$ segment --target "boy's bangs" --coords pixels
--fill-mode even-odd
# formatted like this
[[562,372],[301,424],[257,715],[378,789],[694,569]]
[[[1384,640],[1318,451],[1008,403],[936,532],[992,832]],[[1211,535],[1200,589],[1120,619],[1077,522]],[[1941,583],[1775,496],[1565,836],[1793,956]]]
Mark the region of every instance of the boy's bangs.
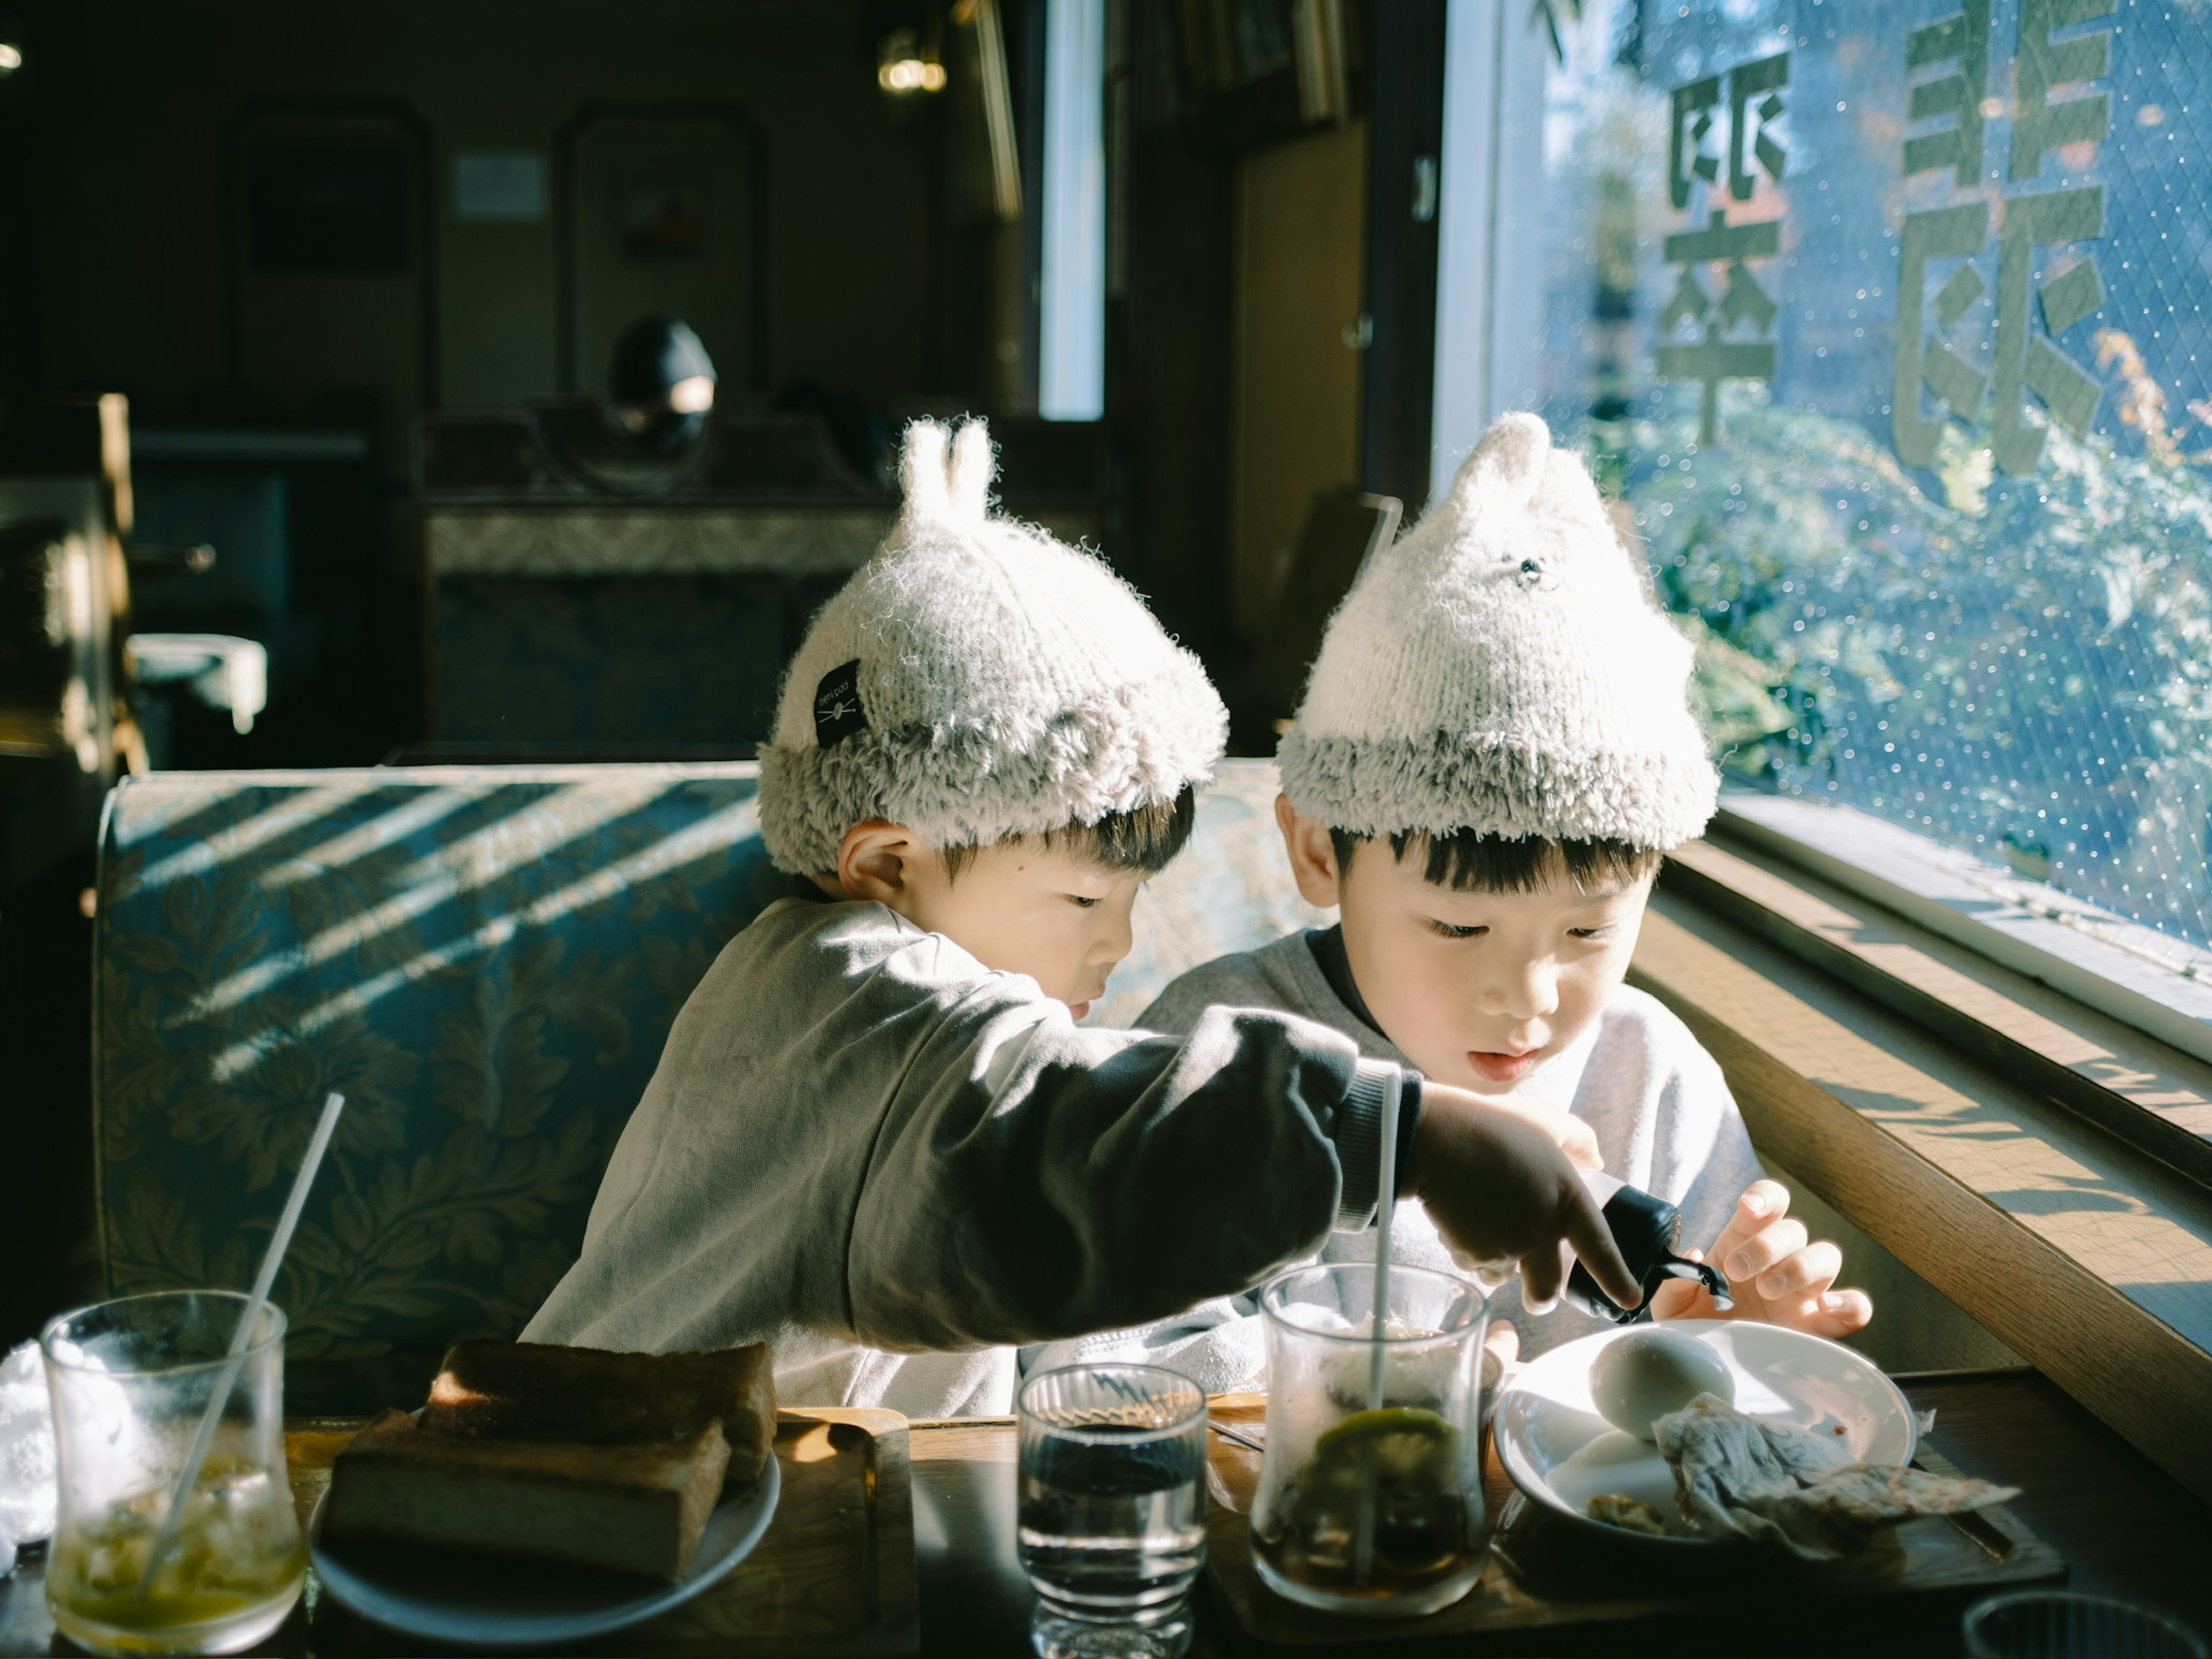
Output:
[[[1388,838],[1395,857],[1401,862],[1419,845],[1422,854],[1425,880],[1458,892],[1527,893],[1540,890],[1563,868],[1575,885],[1586,892],[1631,887],[1657,868],[1663,853],[1612,838],[1553,840],[1540,836],[1505,837],[1463,830],[1441,836],[1415,831],[1395,832]],[[1340,871],[1348,867],[1354,853],[1367,838],[1333,829],[1330,833]]]
[[1042,838],[1048,848],[1056,845],[1085,853],[1105,868],[1121,873],[1158,874],[1186,847],[1195,823],[1195,789],[1187,786],[1175,799],[1109,815],[1091,825],[1074,825],[1062,830],[1048,832]]
[[[1093,824],[1074,823],[1043,832],[1034,838],[1048,850],[1063,850],[1088,859],[1104,869],[1120,874],[1158,875],[1186,847],[1194,826],[1195,789],[1187,786],[1176,799],[1105,816]],[[956,879],[978,850],[974,845],[943,848],[949,875]]]

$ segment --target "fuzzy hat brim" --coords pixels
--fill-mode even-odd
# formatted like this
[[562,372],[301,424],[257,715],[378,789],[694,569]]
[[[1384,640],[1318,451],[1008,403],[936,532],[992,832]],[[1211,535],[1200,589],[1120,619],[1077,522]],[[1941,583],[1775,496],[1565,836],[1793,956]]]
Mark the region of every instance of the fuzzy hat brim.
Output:
[[1417,829],[1440,835],[1462,830],[1508,838],[1540,837],[1553,841],[1613,839],[1644,848],[1669,848],[1701,835],[1717,805],[1717,775],[1700,750],[1577,755],[1571,764],[1539,749],[1480,732],[1460,736],[1439,731],[1428,739],[1313,737],[1293,726],[1278,750],[1283,787],[1297,812],[1358,836],[1382,836]]
[[831,747],[772,744],[762,747],[761,830],[775,864],[795,873],[834,870],[844,836],[854,824],[877,817],[903,823],[935,847],[986,846],[1012,836],[1040,835],[1175,799],[1187,788],[1207,782],[1226,738],[1226,713],[1194,658],[1172,661],[1166,672],[1062,714],[1029,743],[1015,747],[980,726],[864,732]]

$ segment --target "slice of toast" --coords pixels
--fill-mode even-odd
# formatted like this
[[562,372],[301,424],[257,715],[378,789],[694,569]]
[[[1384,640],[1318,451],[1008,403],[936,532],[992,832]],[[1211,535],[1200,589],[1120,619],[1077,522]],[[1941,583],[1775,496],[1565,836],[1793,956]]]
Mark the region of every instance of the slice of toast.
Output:
[[646,1354],[523,1343],[469,1340],[449,1349],[422,1413],[422,1426],[441,1434],[476,1438],[562,1441],[592,1446],[658,1441],[694,1434],[708,1421],[719,1419],[730,1449],[729,1480],[741,1484],[757,1478],[774,1442],[775,1413],[769,1348],[765,1343],[719,1351]]
[[731,1455],[718,1420],[665,1440],[604,1445],[456,1436],[428,1430],[402,1412],[387,1410],[362,1430],[336,1458],[323,1531],[332,1540],[375,1538],[605,1567],[674,1581],[689,1567],[720,1490]]

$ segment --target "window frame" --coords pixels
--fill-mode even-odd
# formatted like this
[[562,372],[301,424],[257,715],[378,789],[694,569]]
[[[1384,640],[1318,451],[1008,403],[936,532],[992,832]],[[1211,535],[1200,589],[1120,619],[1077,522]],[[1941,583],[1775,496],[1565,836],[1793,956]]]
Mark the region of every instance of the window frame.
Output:
[[1725,820],[1715,837],[1670,854],[1645,919],[1628,981],[1675,1012],[1720,1065],[1757,1146],[2191,1489],[2212,1499],[2212,1413],[2174,1404],[2212,1400],[2212,1191],[2200,1176],[2142,1147],[2091,1110],[2099,1081],[2081,1050],[2095,1046],[2116,1061],[2163,1064],[2162,1076],[2211,1101],[2212,1068],[1759,849],[1729,839]]
[[[2194,1179],[2212,1187],[2212,988],[2156,967],[2045,912],[1977,894],[1960,872],[1978,860],[1853,807],[1729,790],[1705,843],[1679,856],[1682,881],[1796,954],[1975,1051],[2027,1070],[2064,1104]],[[1840,943],[1783,884],[1767,890],[1734,854],[1764,854],[1797,877],[1797,891],[1825,884],[1865,918],[1883,912],[1928,936],[1905,973],[1883,965],[1864,949]],[[2071,900],[2059,915],[2097,912]]]

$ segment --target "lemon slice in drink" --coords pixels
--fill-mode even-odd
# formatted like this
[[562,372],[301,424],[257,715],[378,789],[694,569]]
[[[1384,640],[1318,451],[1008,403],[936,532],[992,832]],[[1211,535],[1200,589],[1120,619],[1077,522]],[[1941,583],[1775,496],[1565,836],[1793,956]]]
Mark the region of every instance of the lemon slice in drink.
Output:
[[1339,1464],[1357,1473],[1371,1468],[1379,1479],[1401,1480],[1443,1476],[1458,1449],[1459,1431],[1437,1413],[1419,1408],[1399,1407],[1360,1412],[1347,1418],[1319,1437],[1313,1460],[1314,1470]]
[[1322,1435],[1298,1478],[1290,1514],[1291,1533],[1280,1552],[1291,1575],[1313,1583],[1349,1585],[1359,1573],[1359,1540],[1364,1533],[1371,1541],[1371,1554],[1360,1588],[1382,1592],[1415,1585],[1455,1570],[1469,1540],[1461,1431],[1434,1412],[1412,1407],[1389,1407],[1354,1413]]

